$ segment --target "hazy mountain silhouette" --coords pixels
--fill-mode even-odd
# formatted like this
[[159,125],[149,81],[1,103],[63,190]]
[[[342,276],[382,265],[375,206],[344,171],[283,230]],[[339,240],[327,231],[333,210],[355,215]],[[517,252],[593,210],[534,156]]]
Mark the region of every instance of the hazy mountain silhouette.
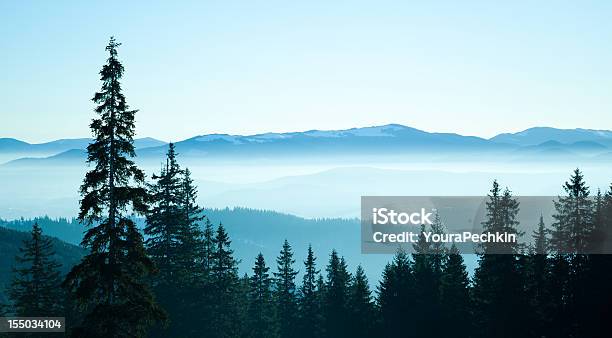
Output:
[[496,142],[511,144],[522,146],[529,146],[541,144],[550,141],[554,141],[565,144],[570,144],[578,142],[594,142],[608,147],[612,147],[612,131],[606,130],[598,130],[575,128],[577,129],[559,129],[547,127],[534,127],[515,133],[503,133],[491,138],[490,140]]
[[[12,138],[0,138],[0,153],[40,153],[57,154],[68,150],[77,149],[85,149],[91,141],[91,138],[63,139],[42,143],[29,143]],[[136,148],[141,148],[159,146],[166,144],[166,142],[147,137],[145,138],[140,138],[135,140],[135,144]]]
[[[243,159],[308,158],[341,158],[416,154],[423,155],[421,159],[430,160],[436,158],[469,160],[499,156],[520,160],[570,159],[592,158],[596,161],[606,160],[607,156],[600,156],[612,150],[612,131],[581,129],[560,129],[544,127],[531,128],[517,133],[504,133],[488,139],[451,133],[428,132],[397,124],[340,130],[312,130],[301,132],[277,133],[267,133],[251,135],[208,134],[193,137],[176,143],[176,148],[181,157],[187,159],[219,158],[239,161]],[[39,144],[30,144],[14,139],[0,139],[0,154],[26,154],[10,158],[8,165],[58,165],[82,163],[85,158],[84,150],[90,139],[61,140]],[[159,161],[168,150],[164,142],[150,138],[143,138],[135,141],[139,160]]]

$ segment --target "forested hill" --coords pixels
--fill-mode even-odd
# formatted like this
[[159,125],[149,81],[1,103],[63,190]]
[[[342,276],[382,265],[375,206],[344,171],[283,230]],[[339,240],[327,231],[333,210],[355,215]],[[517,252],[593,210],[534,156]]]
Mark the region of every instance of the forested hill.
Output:
[[[15,257],[19,252],[19,248],[23,246],[23,241],[31,237],[30,230],[33,223],[29,223],[29,228],[24,231],[19,231],[0,226],[0,303],[5,302],[5,290],[12,277],[12,268],[14,265]],[[75,264],[81,260],[85,253],[84,249],[78,246],[70,244],[56,238],[51,237],[54,249],[56,253],[55,259],[62,264],[61,271],[66,274]]]
[[[318,219],[309,219],[268,210],[260,210],[240,207],[232,208],[215,209],[205,208],[203,212],[214,224],[223,223],[235,239],[249,239],[256,242],[264,237],[269,240],[276,239],[282,242],[287,236],[309,241],[311,237],[313,241],[319,237],[328,237],[334,233],[349,230],[356,230],[355,235],[359,235],[357,219],[326,218]],[[0,220],[0,226],[11,229],[22,231],[30,231],[33,223],[37,222],[41,227],[46,235],[55,237],[72,244],[79,245],[82,239],[84,228],[75,218],[52,218],[44,216],[31,219]],[[140,225],[144,225],[144,219],[139,218],[135,221]]]
[[36,217],[32,219],[25,219],[23,218],[9,221],[0,219],[0,226],[10,229],[27,232],[31,231],[32,227],[32,224],[37,223],[41,226],[44,234],[52,237],[56,237],[65,242],[76,245],[79,245],[83,236],[83,227],[76,219],[58,218],[56,219],[46,216],[42,217]]
[[[210,220],[214,224],[222,223],[228,230],[236,256],[243,260],[239,265],[241,272],[251,272],[252,258],[261,252],[267,258],[271,259],[277,256],[283,242],[286,238],[295,248],[297,262],[303,261],[308,245],[312,244],[317,256],[327,257],[333,248],[344,254],[351,265],[362,264],[367,267],[371,267],[371,278],[376,278],[382,270],[386,257],[380,257],[368,255],[364,256],[360,255],[360,227],[358,219],[325,218],[321,219],[309,219],[273,211],[237,207],[233,208],[213,209],[205,208],[203,212]],[[38,217],[33,219],[20,219],[8,221],[0,219],[0,226],[21,231],[30,231],[33,223],[38,222],[42,229],[44,234],[55,237],[74,245],[79,245],[82,239],[84,228],[76,219]],[[144,219],[139,217],[136,221],[142,229],[144,225]]]

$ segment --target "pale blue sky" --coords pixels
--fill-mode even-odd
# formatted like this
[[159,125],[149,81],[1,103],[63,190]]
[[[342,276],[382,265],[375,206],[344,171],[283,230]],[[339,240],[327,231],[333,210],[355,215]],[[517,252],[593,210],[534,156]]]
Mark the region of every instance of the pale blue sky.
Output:
[[88,124],[93,115],[91,98],[100,85],[97,74],[106,57],[104,47],[111,34],[123,43],[119,54],[126,68],[124,84],[129,105],[142,111],[137,115],[137,134],[173,141],[204,133],[247,133],[345,128],[397,122],[430,131],[447,131],[488,137],[503,131],[516,131],[534,126],[577,127],[612,130],[612,1],[226,1],[185,2],[85,1],[1,1],[0,6],[0,75],[0,137],[13,137],[36,142],[59,138],[89,136]]

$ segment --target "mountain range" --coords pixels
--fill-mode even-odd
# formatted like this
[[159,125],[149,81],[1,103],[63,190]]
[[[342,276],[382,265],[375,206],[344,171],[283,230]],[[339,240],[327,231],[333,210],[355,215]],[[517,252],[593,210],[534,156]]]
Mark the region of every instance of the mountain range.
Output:
[[[267,133],[251,135],[208,134],[196,136],[175,143],[178,151],[183,158],[217,158],[228,159],[255,158],[268,159],[280,157],[348,157],[381,155],[426,154],[432,157],[473,154],[478,155],[510,155],[514,158],[523,159],[536,159],[543,156],[549,158],[587,157],[596,160],[612,160],[612,131],[584,129],[560,129],[545,127],[537,127],[514,133],[503,133],[488,139],[451,133],[429,132],[397,124],[340,130],[312,130],[301,132],[277,133]],[[91,139],[66,139],[38,144],[31,144],[14,139],[2,138],[0,142],[0,158],[12,165],[65,163],[86,158],[84,150]],[[165,142],[151,138],[135,139],[138,156],[143,160],[151,159],[157,161],[165,154],[167,147]]]
[[[0,138],[0,154],[4,153],[19,154],[49,154],[54,155],[66,151],[74,149],[85,149],[92,140],[91,138],[61,139],[43,143],[34,144],[12,138]],[[136,149],[150,147],[161,146],[167,143],[153,138],[146,137],[137,139],[134,141]]]

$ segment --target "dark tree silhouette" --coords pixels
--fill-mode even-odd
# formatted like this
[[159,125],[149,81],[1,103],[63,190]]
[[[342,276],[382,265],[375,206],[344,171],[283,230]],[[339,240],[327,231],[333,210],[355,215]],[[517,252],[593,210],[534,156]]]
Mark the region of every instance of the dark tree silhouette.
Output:
[[100,72],[103,89],[95,94],[93,101],[98,104],[96,110],[97,116],[90,125],[95,140],[87,147],[88,157],[87,161],[95,167],[86,174],[80,190],[82,197],[80,204],[79,220],[88,227],[81,244],[90,252],[68,275],[64,284],[87,312],[81,326],[73,331],[75,336],[101,337],[137,337],[145,335],[148,326],[165,318],[164,313],[156,304],[144,281],[145,277],[153,270],[153,264],[145,252],[142,235],[131,217],[133,213],[142,214],[147,211],[148,194],[144,186],[145,175],[135,164],[132,159],[135,155],[133,143],[135,110],[130,110],[122,93],[120,82],[124,69],[117,57],[117,47],[121,45],[112,38],[106,48],[110,56]]
[[200,226],[200,222],[204,219],[203,210],[196,202],[197,196],[197,190],[192,179],[190,170],[187,167],[182,178],[179,193],[179,210],[181,226],[179,236],[181,247],[178,253],[179,261],[186,276],[186,284],[190,286],[195,286],[202,277],[203,273],[204,262],[209,259],[203,255],[207,254],[204,250],[204,234]]
[[440,314],[437,318],[443,325],[438,324],[440,327],[438,333],[440,337],[451,337],[461,338],[470,337],[472,331],[471,304],[469,296],[469,280],[462,256],[459,254],[459,250],[453,245],[448,254],[444,266],[440,283]]
[[161,336],[182,336],[193,334],[197,322],[195,314],[203,304],[197,301],[202,296],[199,292],[201,280],[203,276],[203,235],[198,223],[202,218],[202,209],[196,204],[197,192],[188,169],[183,170],[178,163],[174,144],[170,142],[165,164],[159,175],[153,175],[155,183],[150,185],[152,207],[146,218],[145,234],[149,236],[145,243],[147,251],[159,270],[158,276],[153,280],[154,290],[160,303],[169,314],[170,323],[165,330],[158,329],[154,330]]
[[263,255],[260,252],[256,259],[253,269],[253,275],[249,281],[248,301],[247,324],[246,336],[256,338],[278,337],[278,333],[276,325],[277,321],[274,315],[274,310],[273,297],[271,288],[272,284],[272,280],[269,273],[269,267],[266,266]]
[[408,318],[413,318],[415,311],[419,311],[413,305],[412,300],[414,297],[414,278],[412,264],[408,256],[405,252],[400,250],[395,255],[393,261],[385,266],[380,284],[378,287],[378,297],[377,301],[380,309],[381,321],[381,328],[380,332],[383,337],[396,337],[405,335],[405,323]]
[[593,216],[593,204],[590,198],[589,188],[584,180],[584,176],[579,169],[576,169],[573,174],[563,187],[567,195],[559,197],[555,204],[556,214],[553,215],[554,219],[551,243],[552,247],[556,252],[563,253],[585,253],[589,247],[589,240],[594,227]]
[[324,307],[323,311],[325,315],[325,321],[324,328],[326,337],[340,337],[347,336],[348,314],[348,308],[349,286],[351,276],[347,270],[347,266],[344,257],[340,258],[336,251],[332,250],[329,262],[326,268],[327,278],[325,283],[324,300]]
[[295,279],[297,273],[292,266],[295,262],[290,244],[285,239],[281,252],[277,259],[277,272],[274,273],[275,283],[275,298],[278,317],[279,329],[279,333],[280,337],[289,337],[294,338],[296,333],[297,321],[297,305]]
[[164,288],[171,288],[173,284],[183,282],[185,270],[179,259],[179,253],[182,249],[182,232],[184,225],[184,221],[181,208],[180,192],[181,188],[181,178],[183,171],[178,164],[174,145],[170,142],[165,164],[159,175],[153,175],[154,184],[150,184],[150,190],[152,206],[146,218],[146,225],[144,232],[148,237],[145,243],[147,252],[158,268],[159,272],[155,279],[157,284]]
[[240,318],[240,304],[239,302],[241,294],[237,268],[238,261],[233,258],[233,251],[230,247],[231,243],[229,237],[222,224],[220,224],[217,229],[216,236],[214,241],[215,247],[212,270],[212,292],[213,316],[210,318],[212,327],[210,334],[214,337],[237,337],[240,333],[240,322],[236,320]]
[[[588,304],[584,310],[581,317],[582,334],[586,337],[601,337],[609,334],[609,318],[612,318],[612,288],[610,288],[610,281],[612,281],[612,255],[608,254],[595,254],[590,256],[585,278],[588,283],[584,294],[585,300]],[[597,198],[594,214],[594,224],[593,249],[597,252],[612,252],[612,184],[602,197]]]
[[375,309],[368,281],[364,270],[360,264],[357,268],[349,290],[349,320],[347,330],[348,336],[357,338],[360,337],[372,337],[375,333],[377,318]]
[[[439,319],[437,315],[439,312],[439,286],[441,271],[434,271],[434,269],[440,269],[440,254],[433,254],[432,245],[426,241],[423,234],[426,230],[425,225],[422,225],[419,237],[419,241],[414,246],[415,252],[412,256],[414,264],[413,263],[414,289],[413,306],[419,310],[414,313],[414,326],[413,331],[415,337],[424,337],[437,336],[437,330],[441,327],[434,324]],[[437,266],[433,267],[436,262]]]
[[8,292],[9,298],[13,304],[15,315],[29,317],[35,316],[44,317],[52,317],[63,316],[63,300],[64,296],[60,287],[62,282],[59,269],[61,265],[53,258],[55,253],[50,239],[42,236],[42,230],[38,224],[34,223],[31,233],[31,238],[24,241],[23,247],[19,249],[20,254],[15,258],[17,265],[13,270],[14,276]]
[[[309,245],[306,260],[304,261],[305,271],[300,289],[299,308],[299,316],[298,335],[301,337],[319,337],[322,335],[321,328],[322,319],[321,318],[321,311],[319,299],[320,297],[317,286],[317,277],[320,271],[316,269],[316,259],[311,245]],[[319,290],[322,286],[322,281],[319,287]]]
[[543,218],[541,215],[537,228],[532,235],[534,243],[530,250],[530,254],[526,257],[525,272],[525,292],[529,307],[527,325],[530,329],[529,336],[538,337],[546,336],[551,330],[550,324],[552,317],[553,307],[550,289],[553,285],[551,283],[551,259],[548,257],[549,245],[548,231],[545,226]]
[[[481,247],[482,251],[479,258],[479,266],[475,269],[473,295],[475,318],[475,335],[482,337],[511,337],[526,336],[526,327],[514,323],[524,322],[526,303],[523,290],[523,277],[518,258],[519,246],[515,243],[494,243],[486,242]],[[519,208],[518,202],[513,198],[509,190],[502,191],[498,183],[494,180],[486,205],[486,219],[483,223],[484,231],[506,233],[522,235],[516,228],[517,224],[516,218]],[[513,318],[512,322],[508,318]]]

